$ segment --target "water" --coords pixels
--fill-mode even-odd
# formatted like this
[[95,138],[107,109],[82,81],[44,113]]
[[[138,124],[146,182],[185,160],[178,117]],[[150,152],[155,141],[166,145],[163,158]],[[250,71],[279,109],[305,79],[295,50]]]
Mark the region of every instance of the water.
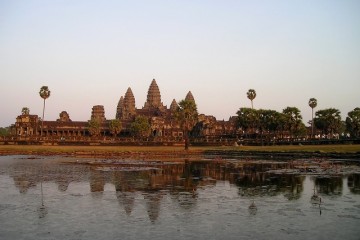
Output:
[[[289,171],[289,162],[248,162],[239,160],[205,161],[189,163],[122,161],[115,164],[81,164],[62,163],[73,159],[62,159],[58,157],[42,157],[31,159],[25,156],[1,156],[0,161],[0,239],[240,239],[360,239],[360,172],[358,166],[349,165],[337,167],[336,172],[319,173]],[[321,200],[310,200],[315,193]],[[254,202],[255,209],[248,208]],[[41,185],[43,192],[41,196]]]

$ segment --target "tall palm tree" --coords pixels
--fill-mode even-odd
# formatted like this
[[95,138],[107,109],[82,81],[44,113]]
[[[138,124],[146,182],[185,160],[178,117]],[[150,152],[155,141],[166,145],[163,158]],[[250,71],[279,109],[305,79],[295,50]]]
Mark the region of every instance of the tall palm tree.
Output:
[[253,101],[256,97],[256,91],[253,89],[249,89],[247,93],[247,98],[251,100],[251,105],[253,110]]
[[185,150],[189,150],[189,133],[193,128],[194,127],[198,120],[198,115],[197,106],[194,100],[181,100],[178,105],[178,107],[175,115],[176,119],[180,122],[180,125],[183,131],[183,135],[185,140]]
[[43,127],[44,120],[45,104],[45,100],[50,97],[50,93],[51,93],[48,87],[49,86],[42,86],[39,92],[40,97],[43,98],[44,102],[43,107],[42,124],[41,135],[42,137]]
[[311,126],[312,124],[311,128],[312,127],[311,137],[313,138],[314,132],[314,111],[313,111],[314,109],[317,105],[317,99],[313,98],[310,98],[308,103],[312,110],[312,121]]

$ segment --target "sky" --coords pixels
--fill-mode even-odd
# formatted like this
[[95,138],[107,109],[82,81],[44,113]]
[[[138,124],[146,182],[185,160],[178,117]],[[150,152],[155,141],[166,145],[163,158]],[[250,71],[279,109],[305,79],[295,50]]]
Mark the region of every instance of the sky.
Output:
[[340,109],[344,120],[350,110],[360,106],[360,0],[305,0],[299,1],[277,0],[245,0],[231,1],[193,0],[141,1],[43,0],[0,0],[0,127],[7,127],[15,122],[23,107],[28,107],[31,114],[42,115],[43,101],[38,94],[41,86],[48,86],[52,94],[46,101],[45,120],[57,120],[61,111],[67,111],[73,121],[86,121],[90,119],[92,106],[104,105],[106,119],[115,119],[117,102],[130,86],[134,94],[137,108],[143,108],[151,81],[155,78],[160,90],[163,104],[169,107],[173,99],[180,102],[190,90],[196,101],[199,113],[215,116],[219,120],[227,120],[242,107],[252,107],[245,93],[250,89],[255,89],[257,95],[254,101],[254,108],[281,111],[288,106],[300,108],[305,124],[311,119],[311,109],[308,105],[309,98],[316,98],[318,102],[315,111],[328,108]]

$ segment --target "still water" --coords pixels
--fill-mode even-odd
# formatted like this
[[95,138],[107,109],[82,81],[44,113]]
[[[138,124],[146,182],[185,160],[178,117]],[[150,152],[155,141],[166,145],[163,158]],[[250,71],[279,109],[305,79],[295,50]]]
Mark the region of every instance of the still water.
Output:
[[289,162],[248,161],[229,159],[189,162],[183,163],[154,161],[150,162],[122,160],[115,163],[104,161],[100,164],[81,164],[85,159],[63,159],[55,157],[0,156],[0,239],[201,239],[360,239],[360,171],[358,166],[350,164],[337,165],[336,170],[323,172],[305,171],[301,168],[295,171]]

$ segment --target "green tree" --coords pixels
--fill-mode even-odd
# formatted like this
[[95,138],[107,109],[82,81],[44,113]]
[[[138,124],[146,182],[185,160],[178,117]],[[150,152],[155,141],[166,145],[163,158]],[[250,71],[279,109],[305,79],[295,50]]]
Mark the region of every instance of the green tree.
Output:
[[46,99],[50,97],[50,95],[51,91],[49,90],[48,86],[42,86],[39,92],[40,97],[43,98],[44,101],[43,106],[42,123],[41,135],[42,135],[43,129],[44,118],[45,108],[45,103]]
[[338,109],[333,108],[330,108],[326,109],[320,110],[315,113],[314,123],[316,127],[317,128],[321,130],[323,134],[331,134],[331,138],[334,134],[339,133],[340,133],[341,130],[343,125],[342,124],[340,112]]
[[22,115],[29,115],[30,111],[31,110],[27,107],[23,107],[22,110]]
[[122,124],[120,120],[118,119],[112,119],[114,120],[110,120],[109,125],[109,129],[111,134],[115,136],[119,134],[121,132],[122,128]]
[[3,136],[1,137],[5,136],[9,136],[10,134],[10,127],[0,127],[0,136]]
[[135,122],[132,122],[130,126],[130,130],[133,136],[141,137],[145,137],[149,136],[150,132],[150,126],[148,118],[147,118],[144,116],[137,116],[134,121]]
[[312,129],[311,134],[312,139],[314,135],[314,109],[317,105],[317,99],[313,98],[310,98],[308,104],[311,108],[312,110],[312,114],[311,129],[311,131]]
[[352,137],[356,137],[356,138],[360,137],[360,107],[359,109],[358,107],[353,110],[349,112],[348,111],[348,115],[346,118],[346,128]]
[[195,101],[191,100],[181,100],[178,105],[178,107],[175,116],[178,121],[179,121],[183,134],[185,141],[185,150],[189,150],[189,134],[190,132],[196,124],[198,120],[198,114],[197,107]]
[[101,124],[100,120],[96,119],[97,118],[92,118],[88,123],[88,129],[91,136],[99,136],[101,132]]
[[250,99],[252,108],[253,110],[253,101],[256,97],[256,91],[253,89],[249,89],[247,93],[247,98]]
[[284,109],[283,110],[285,124],[284,129],[290,133],[291,137],[298,136],[299,133],[303,127],[303,125],[301,113],[299,109],[295,107],[288,107]]
[[258,111],[251,108],[240,108],[238,112],[237,111],[238,119],[238,127],[242,129],[245,133],[246,135],[250,132],[255,133],[256,131],[256,129],[259,124],[259,116]]
[[259,123],[259,129],[261,133],[266,132],[270,134],[271,133],[275,134],[276,132],[279,128],[281,123],[280,121],[281,113],[278,112],[274,110],[266,110],[260,109],[259,111],[258,109]]

